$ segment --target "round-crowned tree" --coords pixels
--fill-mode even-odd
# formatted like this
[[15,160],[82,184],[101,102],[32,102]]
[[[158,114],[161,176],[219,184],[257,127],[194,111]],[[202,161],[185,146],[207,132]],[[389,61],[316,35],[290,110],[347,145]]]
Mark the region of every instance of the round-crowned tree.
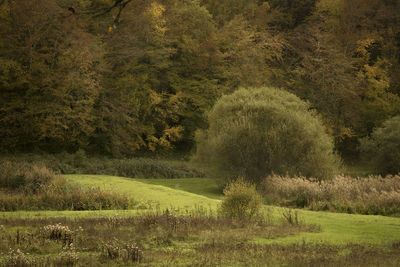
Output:
[[194,162],[204,166],[216,176],[231,180],[241,176],[247,180],[256,183],[270,174],[291,175],[300,175],[322,179],[331,177],[338,172],[340,165],[340,159],[334,152],[333,141],[326,131],[321,121],[315,112],[311,111],[309,105],[294,95],[281,89],[266,87],[260,88],[240,89],[232,94],[220,98],[208,115],[209,128],[205,130],[198,131],[196,135],[197,149],[193,158]]
[[400,173],[400,116],[396,116],[384,122],[382,126],[373,130],[370,136],[362,139],[361,140],[360,150],[362,158],[368,162],[376,171],[383,175]]

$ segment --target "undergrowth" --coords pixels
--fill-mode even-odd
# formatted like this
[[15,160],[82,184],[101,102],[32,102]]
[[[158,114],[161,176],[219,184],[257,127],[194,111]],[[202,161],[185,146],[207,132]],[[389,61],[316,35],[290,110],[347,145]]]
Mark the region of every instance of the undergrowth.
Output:
[[135,202],[127,197],[111,191],[104,191],[97,188],[90,188],[84,189],[80,187],[68,185],[63,177],[56,175],[53,171],[42,164],[26,163],[21,164],[8,161],[4,161],[0,163],[0,211],[33,210],[89,210],[112,209],[126,209],[136,204]]
[[272,240],[306,231],[319,231],[318,227],[299,224],[281,223],[271,223],[266,220],[248,221],[216,216],[207,213],[193,212],[183,216],[166,211],[161,213],[153,212],[128,218],[115,215],[108,218],[93,218],[70,220],[66,218],[52,219],[0,219],[0,265],[13,266],[208,266],[264,266],[268,265],[299,266],[374,266],[378,265],[393,266],[400,263],[400,246],[395,243],[382,246],[362,245],[334,245],[301,243],[288,245],[264,244],[253,240]]
[[303,208],[308,208],[312,210],[325,210],[337,212],[396,216],[400,215],[400,175],[383,177],[379,176],[371,176],[364,178],[358,178],[338,176],[331,180],[315,180],[302,177],[293,177],[271,176],[266,178],[259,188],[267,202],[270,204],[278,204],[284,206]]
[[24,154],[12,156],[9,155],[0,157],[0,162],[8,161],[16,163],[20,165],[36,163],[35,164],[43,165],[57,173],[64,174],[97,174],[138,178],[194,178],[205,177],[203,172],[190,166],[184,162],[146,158],[114,159],[103,157],[88,157],[82,149],[73,154],[64,153],[58,154]]

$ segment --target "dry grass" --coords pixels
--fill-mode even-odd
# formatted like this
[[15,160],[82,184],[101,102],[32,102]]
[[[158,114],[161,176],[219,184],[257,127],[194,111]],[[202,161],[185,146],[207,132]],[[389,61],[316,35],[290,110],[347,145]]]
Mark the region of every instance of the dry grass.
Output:
[[97,188],[93,188],[83,189],[77,186],[73,187],[67,185],[65,179],[59,176],[42,164],[30,164],[28,163],[18,164],[14,162],[5,161],[0,163],[0,211],[33,210],[88,210],[111,209],[126,209],[134,205],[133,201],[127,197],[117,193],[109,191],[104,191]]
[[[81,266],[77,261],[94,266],[112,266],[120,264],[124,266],[141,263],[145,266],[159,266],[167,263],[170,256],[174,254],[175,260],[182,260],[181,265],[188,259],[192,263],[199,262],[203,256],[198,254],[202,247],[209,243],[222,242],[226,244],[235,244],[246,243],[257,237],[274,238],[291,235],[304,231],[312,231],[319,230],[314,226],[281,224],[283,225],[271,224],[261,221],[248,221],[225,218],[219,218],[200,210],[189,213],[185,216],[174,214],[167,210],[161,213],[155,212],[127,218],[116,215],[108,218],[70,220],[66,219],[12,219],[0,220],[0,267],[3,259],[7,266],[19,266],[26,263],[26,266],[55,266],[76,265]],[[186,261],[186,266],[191,264]]]
[[370,176],[366,178],[357,178],[338,176],[331,180],[320,181],[301,177],[292,177],[273,176],[267,177],[261,185],[260,189],[268,203],[294,207],[309,208],[313,210],[324,210],[353,213],[367,214],[396,215],[400,215],[400,175],[382,177],[380,176]]
[[116,216],[105,218],[69,220],[65,218],[61,219],[12,219],[0,220],[0,265],[13,266],[155,266],[337,266],[397,266],[400,262],[400,247],[397,242],[382,246],[358,245],[333,245],[300,243],[291,245],[265,244],[254,242],[255,238],[272,240],[279,237],[297,234],[302,231],[309,231],[315,228],[304,225],[285,224],[281,225],[214,217],[208,214],[191,213],[186,216],[177,215],[167,212],[146,214],[128,218]]
[[[9,155],[0,155],[0,171],[4,163],[6,165],[18,166],[29,165],[42,165],[57,173],[66,174],[98,174],[138,178],[183,178],[204,177],[204,173],[200,170],[193,167],[183,161],[178,161],[155,159],[139,157],[135,158],[119,159],[115,159],[103,157],[88,157],[84,151],[80,150],[74,154],[63,153],[59,154],[49,154],[39,155],[31,154]],[[2,182],[0,173],[0,185]]]

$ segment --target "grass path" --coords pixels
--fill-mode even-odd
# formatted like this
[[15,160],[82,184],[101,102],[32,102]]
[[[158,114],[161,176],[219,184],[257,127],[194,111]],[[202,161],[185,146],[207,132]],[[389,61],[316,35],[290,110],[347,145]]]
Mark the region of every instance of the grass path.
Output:
[[[215,210],[220,202],[217,187],[214,181],[210,179],[141,179],[136,179],[97,175],[66,175],[67,180],[71,183],[86,186],[93,186],[116,191],[153,206],[157,206],[161,209],[169,208],[190,209],[198,206]],[[322,231],[317,233],[304,233],[271,240],[260,237],[252,241],[263,243],[278,243],[309,242],[322,242],[332,244],[363,243],[380,243],[400,241],[400,218],[377,216],[356,215],[325,212],[316,212],[304,210],[297,210],[300,219],[307,223],[320,225]],[[0,219],[15,217],[25,218],[56,217],[103,217],[118,214],[122,216],[133,216],[141,210],[119,211],[55,211],[27,212],[23,211],[15,212],[0,212]],[[264,207],[270,209],[274,218],[280,219],[283,209],[278,207]]]

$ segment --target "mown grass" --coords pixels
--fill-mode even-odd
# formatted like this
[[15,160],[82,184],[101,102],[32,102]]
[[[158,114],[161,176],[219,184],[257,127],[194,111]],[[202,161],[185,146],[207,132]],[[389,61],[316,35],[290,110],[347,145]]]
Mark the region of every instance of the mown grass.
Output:
[[205,196],[209,198],[216,199],[222,199],[222,191],[217,183],[215,179],[207,178],[184,178],[180,179],[134,179],[144,183],[155,185],[159,185],[196,194]]
[[[205,196],[181,190],[174,189],[161,185],[144,183],[135,179],[101,175],[65,175],[66,180],[73,185],[98,187],[104,190],[112,190],[128,197],[131,197],[147,206],[147,207],[165,209],[165,208],[182,209],[192,209],[199,206],[207,208],[215,209],[219,201],[215,199],[211,199]],[[189,179],[195,181],[195,179]]]

